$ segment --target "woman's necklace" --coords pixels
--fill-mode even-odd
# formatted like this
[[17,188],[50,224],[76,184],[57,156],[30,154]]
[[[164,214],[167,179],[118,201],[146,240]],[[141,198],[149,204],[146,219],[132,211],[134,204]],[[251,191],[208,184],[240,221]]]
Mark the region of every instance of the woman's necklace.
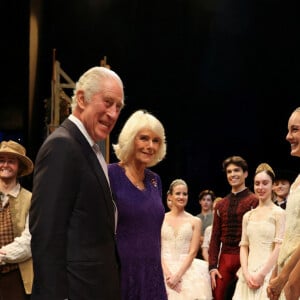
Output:
[[129,179],[135,187],[141,190],[143,190],[145,189],[144,180],[144,174],[141,176],[137,175],[136,173],[134,174],[129,167],[125,167],[125,173]]

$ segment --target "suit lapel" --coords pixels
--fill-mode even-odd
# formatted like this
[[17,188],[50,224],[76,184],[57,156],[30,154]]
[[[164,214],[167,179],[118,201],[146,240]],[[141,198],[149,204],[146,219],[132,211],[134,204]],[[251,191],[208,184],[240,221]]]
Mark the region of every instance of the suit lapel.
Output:
[[86,139],[81,132],[73,122],[67,119],[60,125],[66,128],[74,138],[75,138],[83,152],[86,159],[94,173],[99,183],[102,188],[106,206],[109,215],[112,221],[113,231],[115,226],[114,207],[111,190],[105,174],[97,157],[96,154]]

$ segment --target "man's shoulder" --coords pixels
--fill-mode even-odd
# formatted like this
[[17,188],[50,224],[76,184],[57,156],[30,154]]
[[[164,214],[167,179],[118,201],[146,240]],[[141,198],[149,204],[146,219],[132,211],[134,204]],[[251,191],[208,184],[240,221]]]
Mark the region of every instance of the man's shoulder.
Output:
[[241,200],[242,199],[249,201],[255,201],[257,200],[258,202],[258,199],[255,193],[247,187],[245,189],[237,194]]
[[20,190],[20,196],[21,194],[24,198],[24,196],[31,198],[32,192],[22,186]]
[[230,194],[226,195],[226,196],[222,198],[223,199],[217,202],[219,203],[216,203],[215,208],[215,210],[219,210],[225,207],[225,208],[229,205],[230,201]]
[[257,206],[259,202],[258,198],[250,189],[249,192],[240,199],[240,204],[245,207],[249,207],[253,209],[253,208],[257,207]]
[[254,202],[258,201],[258,198],[254,192],[247,188],[247,194],[245,195],[245,199],[248,199],[250,201],[254,201]]

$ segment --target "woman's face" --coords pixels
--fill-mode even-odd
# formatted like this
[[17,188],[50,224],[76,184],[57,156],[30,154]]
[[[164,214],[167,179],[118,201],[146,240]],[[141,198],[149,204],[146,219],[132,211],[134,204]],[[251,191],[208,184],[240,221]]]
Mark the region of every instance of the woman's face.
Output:
[[258,198],[263,201],[272,198],[272,194],[273,184],[271,177],[264,171],[261,172],[255,175],[254,182],[254,191]]
[[294,156],[300,157],[300,111],[296,111],[291,114],[291,115],[288,122],[288,132],[286,136],[286,140],[290,143],[291,147],[291,155]]
[[169,196],[172,201],[172,207],[176,206],[177,207],[184,207],[187,205],[188,197],[188,189],[186,185],[182,184],[177,184],[179,185],[174,186],[172,193]]
[[152,130],[146,129],[142,129],[144,130],[139,131],[136,137],[135,136],[133,159],[138,162],[147,165],[151,163],[155,157],[155,156],[161,145],[162,141],[158,135],[154,132]]

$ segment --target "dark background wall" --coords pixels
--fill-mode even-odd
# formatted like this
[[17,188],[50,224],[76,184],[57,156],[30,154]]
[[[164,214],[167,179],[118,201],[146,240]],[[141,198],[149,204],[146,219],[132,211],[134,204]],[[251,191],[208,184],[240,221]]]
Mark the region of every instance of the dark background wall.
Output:
[[[45,114],[44,99],[51,96],[51,85],[53,48],[63,69],[74,81],[89,67],[100,64],[100,60],[106,55],[108,63],[121,77],[125,83],[126,106],[110,138],[110,142],[115,142],[119,131],[127,117],[136,109],[143,108],[155,114],[165,124],[168,146],[166,159],[152,169],[161,174],[165,193],[170,182],[177,177],[185,178],[190,188],[190,201],[188,210],[195,213],[198,209],[197,196],[202,189],[210,188],[223,197],[229,190],[221,166],[222,160],[231,155],[241,155],[248,161],[250,169],[248,184],[251,188],[253,173],[256,167],[262,161],[270,163],[274,168],[299,170],[299,159],[290,157],[289,145],[285,140],[287,121],[292,110],[300,105],[299,76],[298,17],[294,1],[219,0],[145,1],[130,0],[46,1],[21,1],[13,0],[5,3],[3,21],[4,37],[2,45],[5,54],[2,58],[5,71],[2,102],[4,106],[0,113],[0,128],[6,138],[8,133],[21,136],[33,160],[45,136],[44,123]],[[36,6],[35,2],[43,3],[39,8],[38,56],[32,116],[28,118],[29,33],[30,12]],[[111,162],[115,159],[111,152]]]

